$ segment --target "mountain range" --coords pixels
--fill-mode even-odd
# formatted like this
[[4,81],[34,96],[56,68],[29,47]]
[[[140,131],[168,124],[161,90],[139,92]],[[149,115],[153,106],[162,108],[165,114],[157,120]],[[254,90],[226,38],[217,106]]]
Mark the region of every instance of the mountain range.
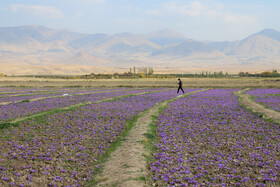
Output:
[[134,66],[139,67],[144,66],[153,67],[156,72],[161,72],[165,73],[170,72],[179,73],[209,71],[225,71],[233,73],[243,71],[255,72],[275,69],[279,69],[280,63],[280,32],[272,29],[265,29],[246,38],[239,41],[229,41],[219,42],[199,41],[187,38],[184,35],[172,30],[163,30],[156,32],[144,34],[122,33],[111,35],[101,33],[93,34],[88,34],[80,33],[65,29],[52,29],[44,26],[32,25],[27,26],[9,27],[0,27],[0,73],[11,74],[69,74],[102,73],[123,72]]

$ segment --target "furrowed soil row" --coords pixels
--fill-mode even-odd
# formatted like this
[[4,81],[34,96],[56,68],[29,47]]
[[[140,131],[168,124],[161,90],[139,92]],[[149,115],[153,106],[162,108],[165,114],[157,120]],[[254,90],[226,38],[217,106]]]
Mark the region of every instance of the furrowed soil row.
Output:
[[143,112],[137,120],[120,146],[111,154],[109,158],[102,167],[102,172],[97,176],[96,180],[97,186],[107,187],[108,186],[134,187],[146,186],[145,180],[148,176],[146,158],[149,153],[144,147],[143,142],[147,141],[145,136],[148,131],[153,120],[153,116],[158,116],[159,112],[159,108],[166,107],[168,103],[173,101],[182,97],[188,97],[186,96],[199,92],[207,90],[205,89],[191,92],[178,96],[172,99],[157,104],[151,108]]

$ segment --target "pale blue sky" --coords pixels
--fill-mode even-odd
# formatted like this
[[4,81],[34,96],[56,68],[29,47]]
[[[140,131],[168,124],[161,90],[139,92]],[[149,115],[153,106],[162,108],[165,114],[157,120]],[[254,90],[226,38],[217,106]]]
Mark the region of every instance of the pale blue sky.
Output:
[[188,38],[203,40],[214,40],[219,41],[228,40],[232,41],[242,39],[253,33],[258,32],[265,28],[271,28],[280,31],[280,1],[276,0],[0,0],[0,27],[27,25],[43,25],[53,28],[67,28],[78,32],[87,33],[106,33],[111,34],[123,32],[144,33],[156,31],[164,29],[171,29],[180,32]]

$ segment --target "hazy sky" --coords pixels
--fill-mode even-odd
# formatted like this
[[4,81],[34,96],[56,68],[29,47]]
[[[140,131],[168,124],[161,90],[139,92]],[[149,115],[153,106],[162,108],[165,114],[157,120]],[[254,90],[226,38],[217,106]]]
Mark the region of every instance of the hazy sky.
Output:
[[214,40],[218,41],[229,40],[239,40],[244,38],[265,28],[271,28],[280,31],[280,0],[0,0],[0,27],[26,25],[34,24],[43,25],[53,28],[67,28],[78,32],[89,33],[105,33],[112,34],[121,32],[144,33],[156,31],[164,29],[171,29],[179,32],[183,34],[188,38],[203,40]]

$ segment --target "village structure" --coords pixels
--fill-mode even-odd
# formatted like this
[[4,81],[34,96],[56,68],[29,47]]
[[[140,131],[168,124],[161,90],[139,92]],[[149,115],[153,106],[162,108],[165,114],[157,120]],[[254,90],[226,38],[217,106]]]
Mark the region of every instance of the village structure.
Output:
[[136,74],[140,74],[140,73],[148,75],[146,74],[153,74],[153,68],[149,67],[135,67],[135,66],[132,68],[130,68],[130,73]]

